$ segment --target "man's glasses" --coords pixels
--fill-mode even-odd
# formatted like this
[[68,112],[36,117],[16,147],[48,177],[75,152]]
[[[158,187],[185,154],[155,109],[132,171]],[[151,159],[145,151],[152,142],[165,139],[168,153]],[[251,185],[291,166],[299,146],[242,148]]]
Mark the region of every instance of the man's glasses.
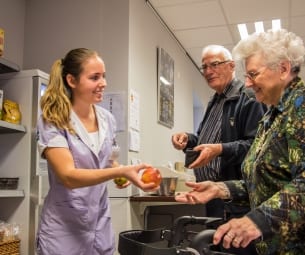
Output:
[[[263,67],[258,71],[251,71],[245,74],[244,77],[247,78],[253,82],[254,82],[256,78],[266,70],[266,69],[267,68]],[[262,69],[265,68],[262,72],[261,69]]]
[[216,70],[219,66],[228,62],[231,62],[231,60],[227,60],[223,61],[216,61],[209,64],[203,64],[200,69],[203,73],[204,72],[209,68],[212,70]]

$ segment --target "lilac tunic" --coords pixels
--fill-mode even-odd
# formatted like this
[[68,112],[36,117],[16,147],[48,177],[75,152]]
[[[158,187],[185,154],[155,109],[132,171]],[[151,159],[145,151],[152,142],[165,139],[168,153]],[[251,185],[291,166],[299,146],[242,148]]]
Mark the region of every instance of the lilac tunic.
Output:
[[[50,189],[44,203],[39,227],[37,235],[37,254],[42,255],[112,255],[115,249],[114,236],[111,225],[109,201],[105,182],[94,186],[73,189],[69,189],[65,187],[58,181],[50,164],[48,164],[48,169]],[[90,138],[87,132],[74,112],[72,112],[71,117],[72,124],[76,132],[75,136],[66,131],[60,130],[53,126],[45,123],[40,119],[37,126],[38,130],[38,146],[41,154],[46,147],[65,147],[70,149],[74,160],[75,168],[85,168],[90,169],[105,168],[109,166],[109,160],[112,150],[112,146],[115,134],[115,121],[112,115],[103,108],[96,106],[96,113],[98,118],[99,132],[99,147],[97,148],[90,142]]]

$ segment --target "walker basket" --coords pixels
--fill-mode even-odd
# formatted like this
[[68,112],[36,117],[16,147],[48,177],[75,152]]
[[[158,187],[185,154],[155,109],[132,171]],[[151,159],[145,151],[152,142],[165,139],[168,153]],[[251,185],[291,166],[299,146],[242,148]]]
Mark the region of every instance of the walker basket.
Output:
[[20,241],[19,239],[15,239],[15,240],[6,241],[4,242],[0,242],[0,255],[20,255]]
[[[214,246],[212,244],[213,235],[216,230],[207,228],[214,226],[216,222],[220,222],[222,220],[218,218],[201,217],[187,216],[183,216],[176,219],[171,230],[162,229],[150,230],[135,230],[120,232],[119,237],[118,250],[120,255],[178,255],[234,255],[216,251]],[[191,232],[186,230],[186,226],[190,224],[200,224],[206,226],[206,229],[198,233]],[[161,241],[162,245],[159,245]]]

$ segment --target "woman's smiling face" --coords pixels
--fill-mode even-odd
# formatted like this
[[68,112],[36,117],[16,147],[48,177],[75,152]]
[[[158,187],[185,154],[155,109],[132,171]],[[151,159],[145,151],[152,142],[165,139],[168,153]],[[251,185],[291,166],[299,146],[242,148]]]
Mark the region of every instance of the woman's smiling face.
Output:
[[257,101],[264,103],[267,105],[276,105],[279,101],[283,91],[285,88],[285,82],[281,77],[281,73],[278,67],[272,68],[268,67],[265,63],[263,56],[259,54],[257,54],[247,58],[245,63],[246,67],[245,83],[246,87],[250,87],[254,90]]
[[104,90],[107,85],[105,74],[105,67],[104,63],[101,58],[95,55],[86,60],[83,65],[83,69],[77,81],[73,76],[71,79],[70,85],[73,91],[73,102],[78,101],[85,103],[91,104],[98,103],[103,99]]

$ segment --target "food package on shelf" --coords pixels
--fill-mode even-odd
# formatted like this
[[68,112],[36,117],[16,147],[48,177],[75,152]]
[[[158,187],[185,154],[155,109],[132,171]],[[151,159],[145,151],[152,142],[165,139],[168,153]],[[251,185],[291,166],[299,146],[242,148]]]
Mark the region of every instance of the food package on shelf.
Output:
[[0,120],[2,120],[2,116],[3,104],[3,90],[0,89]]
[[15,102],[8,99],[4,99],[3,106],[3,117],[2,119],[7,122],[15,124],[20,124],[21,120],[21,113],[19,109],[19,104]]
[[18,188],[19,178],[20,177],[0,177],[0,190],[16,190]]
[[21,241],[19,237],[20,233],[20,227],[18,224],[14,223],[8,223],[0,221],[0,255],[20,255],[20,243]]
[[1,27],[0,29],[0,58],[3,54],[4,50],[4,31]]
[[19,239],[20,230],[20,226],[16,223],[7,223],[3,221],[0,221],[0,243],[5,242],[7,242],[17,240]]

